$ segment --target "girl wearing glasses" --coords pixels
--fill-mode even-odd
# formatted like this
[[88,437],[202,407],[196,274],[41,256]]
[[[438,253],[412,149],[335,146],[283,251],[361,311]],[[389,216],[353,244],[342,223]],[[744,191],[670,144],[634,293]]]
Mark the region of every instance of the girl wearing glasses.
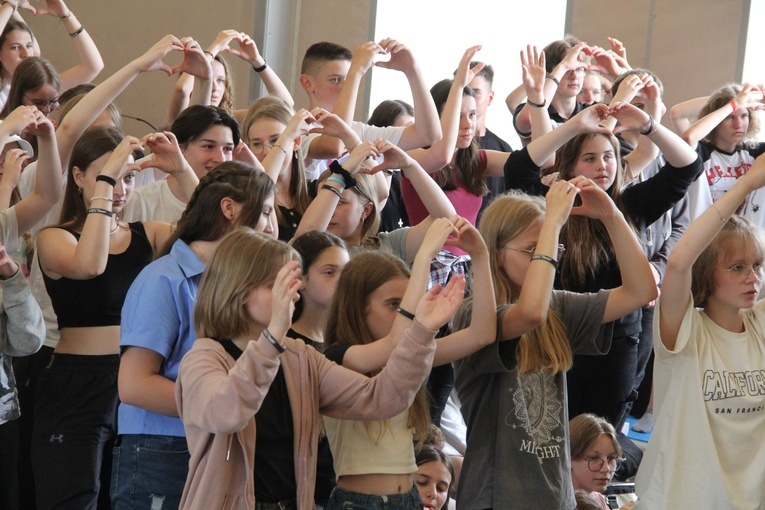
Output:
[[[603,355],[611,348],[612,321],[639,308],[657,295],[648,262],[632,230],[610,197],[593,181],[581,176],[571,180],[553,182],[545,199],[516,193],[500,196],[484,211],[479,229],[487,245],[497,303],[497,341],[457,363],[456,386],[468,427],[467,447],[458,488],[457,507],[463,509],[501,508],[508,501],[514,501],[514,508],[570,509],[575,506],[570,464],[566,382],[566,371],[572,366],[573,354]],[[580,294],[553,290],[560,234],[571,214],[600,222],[613,244],[622,282],[615,288],[591,294]],[[468,306],[455,318],[455,330],[467,325],[473,306]],[[577,195],[582,205],[572,208]]]
[[7,0],[0,4],[0,26],[2,30],[0,37],[0,106],[5,105],[9,95],[10,84],[20,63],[30,57],[40,56],[40,49],[29,26],[25,24],[18,12],[18,8],[24,8],[36,15],[47,14],[58,19],[58,25],[63,26],[71,38],[78,61],[76,65],[61,73],[61,91],[66,91],[78,85],[87,83],[94,79],[103,68],[104,64],[98,49],[89,34],[64,2],[60,0],[46,0],[44,8],[34,8],[29,1]]
[[746,174],[739,178],[734,186],[692,223],[670,254],[654,322],[655,341],[654,396],[655,427],[637,476],[638,508],[705,508],[726,509],[761,508],[765,497],[765,466],[761,460],[765,454],[765,433],[763,377],[765,370],[765,305],[757,298],[762,288],[765,234],[750,221],[735,214],[748,195],[765,186],[765,157],[759,156]]
[[[630,104],[616,104],[611,107],[600,104],[589,107],[549,133],[536,139],[528,147],[541,142],[555,144],[555,163],[551,170],[561,179],[569,180],[580,176],[589,179],[608,194],[633,229],[641,233],[684,196],[688,188],[701,171],[701,163],[696,153],[680,138],[662,126],[658,120]],[[632,311],[615,325],[613,346],[606,357],[577,356],[568,379],[569,395],[569,413],[573,415],[589,412],[606,417],[618,431],[624,421],[629,403],[634,397],[633,387],[637,369],[637,347],[641,324],[640,311]],[[623,282],[615,256],[615,247],[601,223],[590,218],[577,216],[566,223],[561,232],[561,239],[567,249],[561,260],[555,287],[575,292],[594,292],[619,286]],[[628,188],[624,188],[624,170],[622,166],[618,140],[602,124],[610,116],[619,122],[614,132],[638,131],[646,141],[657,146],[667,161],[655,176]],[[506,187],[544,196],[549,187],[542,182],[539,166],[516,166],[505,177]],[[545,104],[543,81],[526,79],[526,75],[540,76],[539,68],[545,61],[541,58],[529,59],[528,72],[524,69],[524,81],[529,99],[536,104]],[[549,121],[547,113],[542,107],[532,108],[532,122],[535,126]]]
[[606,499],[603,493],[623,460],[621,447],[617,439],[615,430],[611,424],[606,420],[591,414],[583,414],[573,418],[569,424],[571,443],[571,464],[572,478],[574,489],[587,491],[599,504],[599,508],[605,510],[609,509]]

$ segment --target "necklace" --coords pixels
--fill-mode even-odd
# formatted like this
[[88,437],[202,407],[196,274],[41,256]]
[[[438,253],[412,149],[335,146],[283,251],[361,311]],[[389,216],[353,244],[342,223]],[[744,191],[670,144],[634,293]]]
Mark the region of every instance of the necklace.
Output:
[[118,221],[114,228],[110,231],[110,236],[117,232],[120,226]]

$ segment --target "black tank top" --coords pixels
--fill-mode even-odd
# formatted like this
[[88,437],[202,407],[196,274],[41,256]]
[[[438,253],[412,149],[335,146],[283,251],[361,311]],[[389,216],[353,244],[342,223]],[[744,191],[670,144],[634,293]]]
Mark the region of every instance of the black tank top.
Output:
[[[141,222],[129,223],[131,238],[129,246],[124,252],[117,254],[109,254],[105,270],[100,276],[86,280],[76,280],[62,277],[57,280],[50,278],[43,273],[43,279],[57,317],[59,329],[67,327],[91,327],[120,325],[122,307],[128,290],[139,273],[153,259],[153,251]],[[80,234],[63,227],[59,227],[71,233],[79,242]]]

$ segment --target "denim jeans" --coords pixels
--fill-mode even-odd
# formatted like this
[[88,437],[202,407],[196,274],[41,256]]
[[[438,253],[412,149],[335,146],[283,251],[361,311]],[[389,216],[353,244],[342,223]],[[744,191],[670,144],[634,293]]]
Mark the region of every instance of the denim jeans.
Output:
[[113,449],[113,467],[111,485],[112,510],[153,509],[178,509],[188,472],[188,465],[190,457],[185,437],[150,435],[126,435],[119,435],[117,446]]
[[345,491],[337,487],[333,490],[325,510],[421,510],[423,506],[417,487],[413,486],[411,490],[407,493],[379,496]]

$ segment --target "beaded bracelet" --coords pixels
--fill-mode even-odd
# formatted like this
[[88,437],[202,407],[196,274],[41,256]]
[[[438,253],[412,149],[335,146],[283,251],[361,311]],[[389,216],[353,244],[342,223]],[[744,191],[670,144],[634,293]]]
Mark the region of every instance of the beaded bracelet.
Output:
[[545,261],[553,265],[553,267],[557,270],[558,266],[558,262],[553,258],[543,254],[535,254],[530,257],[532,261],[536,260],[540,260]]
[[106,216],[111,217],[113,216],[113,212],[109,210],[100,208],[91,208],[87,210],[87,214],[102,214]]
[[286,348],[276,340],[274,336],[267,329],[263,329],[262,332],[263,336],[270,342],[279,353],[285,352]]

